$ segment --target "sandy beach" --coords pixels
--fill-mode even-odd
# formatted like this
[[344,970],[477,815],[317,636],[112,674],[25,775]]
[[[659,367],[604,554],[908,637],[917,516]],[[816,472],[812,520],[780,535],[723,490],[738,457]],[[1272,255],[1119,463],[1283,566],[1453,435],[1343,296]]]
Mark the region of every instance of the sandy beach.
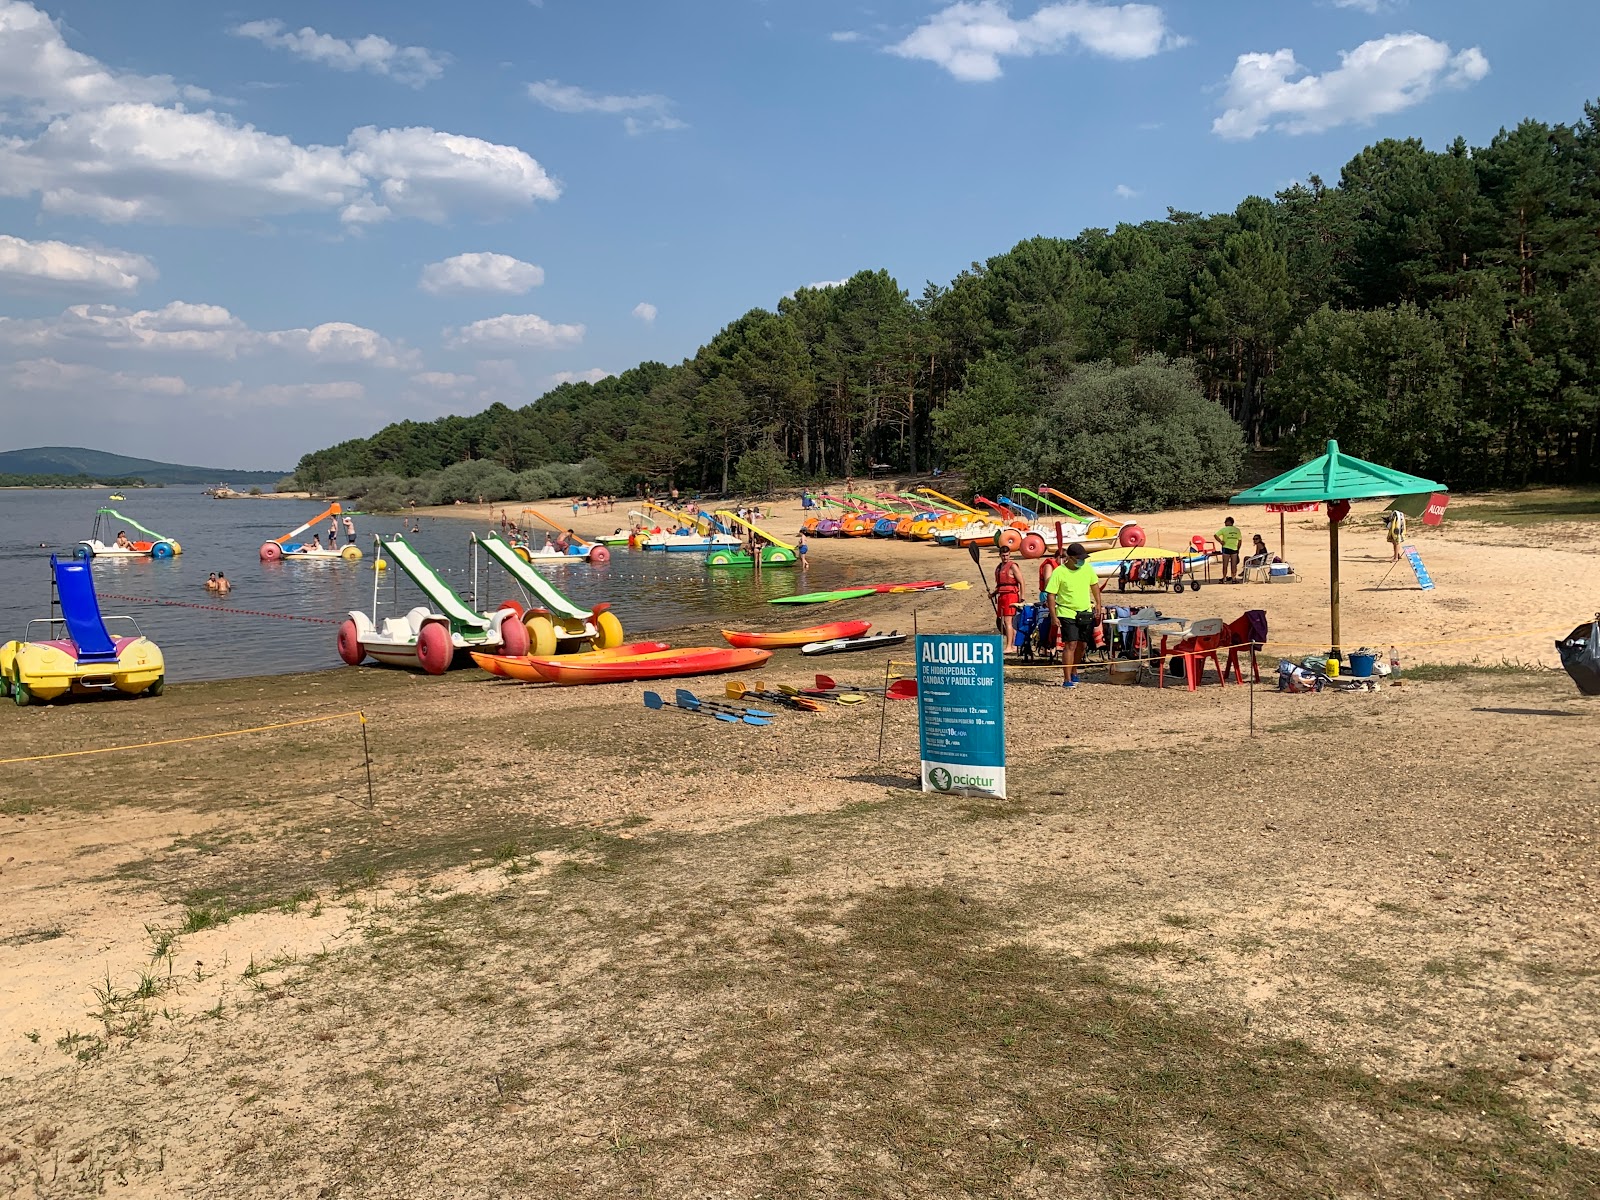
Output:
[[[1067,695],[1053,666],[1007,668],[1009,800],[920,793],[915,702],[839,705],[754,728],[643,708],[639,684],[580,690],[514,685],[468,669],[437,679],[373,667],[172,687],[162,699],[0,710],[6,759],[112,746],[140,749],[0,766],[0,1180],[19,1196],[874,1196],[1593,1195],[1600,1182],[1600,1004],[1596,995],[1596,709],[1554,665],[1552,639],[1592,612],[1600,592],[1600,523],[1550,492],[1551,517],[1521,518],[1543,496],[1455,497],[1443,530],[1412,528],[1435,589],[1390,566],[1376,507],[1357,505],[1343,537],[1344,646],[1399,647],[1405,678],[1372,694],[1281,695],[1268,651],[1261,687],[1111,687],[1095,676]],[[988,631],[990,606],[966,552],[869,539],[812,542],[816,569],[852,578],[969,580],[974,587],[760,618],[766,628],[856,614],[901,631]],[[1327,527],[1291,515],[1286,550],[1302,581],[1138,596],[1172,615],[1231,617],[1261,607],[1279,653],[1327,649]],[[818,670],[865,687],[910,667],[903,651],[808,660],[782,651],[759,676],[804,685]],[[1145,517],[1152,543],[1178,549],[1231,515],[1277,550],[1277,517],[1217,507]],[[625,524],[626,512],[572,514],[552,503],[533,506],[589,537]],[[422,512],[494,524],[499,505]],[[713,644],[715,622],[674,632],[675,645]],[[801,514],[792,503],[763,525],[787,537]]]

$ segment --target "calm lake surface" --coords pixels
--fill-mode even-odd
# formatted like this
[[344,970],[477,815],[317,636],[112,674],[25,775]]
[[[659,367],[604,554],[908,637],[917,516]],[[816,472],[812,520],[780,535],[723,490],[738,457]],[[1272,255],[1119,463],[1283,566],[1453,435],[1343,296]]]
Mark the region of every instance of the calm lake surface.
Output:
[[[109,491],[0,489],[0,641],[23,636],[29,619],[51,615],[50,553],[69,558],[77,542],[90,536],[97,507],[104,505],[182,544],[183,554],[168,560],[96,558],[93,568],[103,614],[130,614],[164,652],[170,683],[338,668],[336,625],[351,610],[373,611],[372,535],[402,532],[400,516],[354,516],[362,562],[259,562],[260,544],[285,534],[328,507],[316,501],[252,499],[214,500],[195,488],[125,489],[123,501],[109,501]],[[758,581],[749,570],[708,570],[699,555],[623,551],[605,565],[563,564],[541,569],[552,584],[580,606],[610,601],[630,637],[707,618],[761,610],[766,598],[798,591],[796,569],[767,570]],[[466,598],[472,589],[468,535],[476,527],[463,519],[422,517],[421,532],[406,539]],[[402,613],[424,599],[407,577],[392,568],[384,573],[381,616]],[[510,577],[480,554],[480,584],[486,607],[522,596]],[[815,565],[806,577],[806,591],[839,586],[843,575]],[[209,573],[226,572],[234,590],[220,599],[203,587]],[[115,523],[101,537],[111,542],[121,526]],[[392,575],[398,577],[399,603],[395,605]]]

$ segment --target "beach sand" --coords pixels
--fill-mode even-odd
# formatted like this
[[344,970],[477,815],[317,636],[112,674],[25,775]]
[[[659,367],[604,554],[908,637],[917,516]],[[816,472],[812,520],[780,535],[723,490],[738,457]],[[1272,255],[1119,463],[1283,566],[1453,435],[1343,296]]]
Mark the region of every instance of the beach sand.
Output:
[[[19,1194],[177,1196],[609,1196],[1487,1194],[1491,1174],[1518,1195],[1586,1196],[1600,1183],[1600,1004],[1596,1004],[1596,709],[1556,670],[1551,642],[1595,608],[1599,523],[1462,523],[1412,533],[1437,589],[1394,571],[1372,506],[1358,505],[1344,537],[1344,645],[1399,646],[1407,678],[1376,693],[1291,696],[1263,687],[1060,687],[1058,668],[1013,666],[1007,674],[1009,801],[919,793],[914,702],[781,713],[768,729],[643,708],[640,684],[591,689],[525,688],[467,669],[436,679],[374,668],[172,687],[163,699],[0,710],[6,757],[153,743],[267,725],[253,734],[0,768],[0,1180]],[[972,588],[757,616],[767,629],[860,614],[884,629],[987,632],[993,617],[967,553],[890,541],[812,541],[817,575],[972,581]],[[1138,596],[1173,615],[1230,617],[1259,606],[1286,654],[1327,649],[1326,525],[1290,516],[1287,552],[1302,581]],[[900,651],[806,660],[784,651],[758,676],[804,685],[817,670],[866,686],[911,657]],[[1177,549],[1230,514],[1277,549],[1276,516],[1223,507],[1146,517],[1150,540]],[[564,510],[563,523],[594,536],[626,517]],[[711,623],[674,633],[678,645],[714,643]],[[800,510],[781,504],[768,529],[789,535]],[[461,505],[429,514],[492,523]]]

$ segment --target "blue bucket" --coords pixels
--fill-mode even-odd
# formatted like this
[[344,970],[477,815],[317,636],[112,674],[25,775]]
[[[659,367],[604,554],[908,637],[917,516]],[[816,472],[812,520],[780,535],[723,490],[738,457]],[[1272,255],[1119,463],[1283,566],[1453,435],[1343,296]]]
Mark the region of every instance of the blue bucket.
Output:
[[1349,665],[1349,674],[1356,678],[1368,678],[1372,676],[1377,655],[1373,653],[1352,652],[1348,655]]

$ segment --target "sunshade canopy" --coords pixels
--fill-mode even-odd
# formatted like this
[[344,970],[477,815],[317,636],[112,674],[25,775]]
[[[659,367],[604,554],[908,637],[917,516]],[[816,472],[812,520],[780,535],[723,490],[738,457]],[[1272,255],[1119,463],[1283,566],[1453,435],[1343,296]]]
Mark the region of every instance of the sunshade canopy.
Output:
[[1238,506],[1274,503],[1296,503],[1409,495],[1448,490],[1439,483],[1341,453],[1336,441],[1329,440],[1325,454],[1232,497],[1229,502]]

